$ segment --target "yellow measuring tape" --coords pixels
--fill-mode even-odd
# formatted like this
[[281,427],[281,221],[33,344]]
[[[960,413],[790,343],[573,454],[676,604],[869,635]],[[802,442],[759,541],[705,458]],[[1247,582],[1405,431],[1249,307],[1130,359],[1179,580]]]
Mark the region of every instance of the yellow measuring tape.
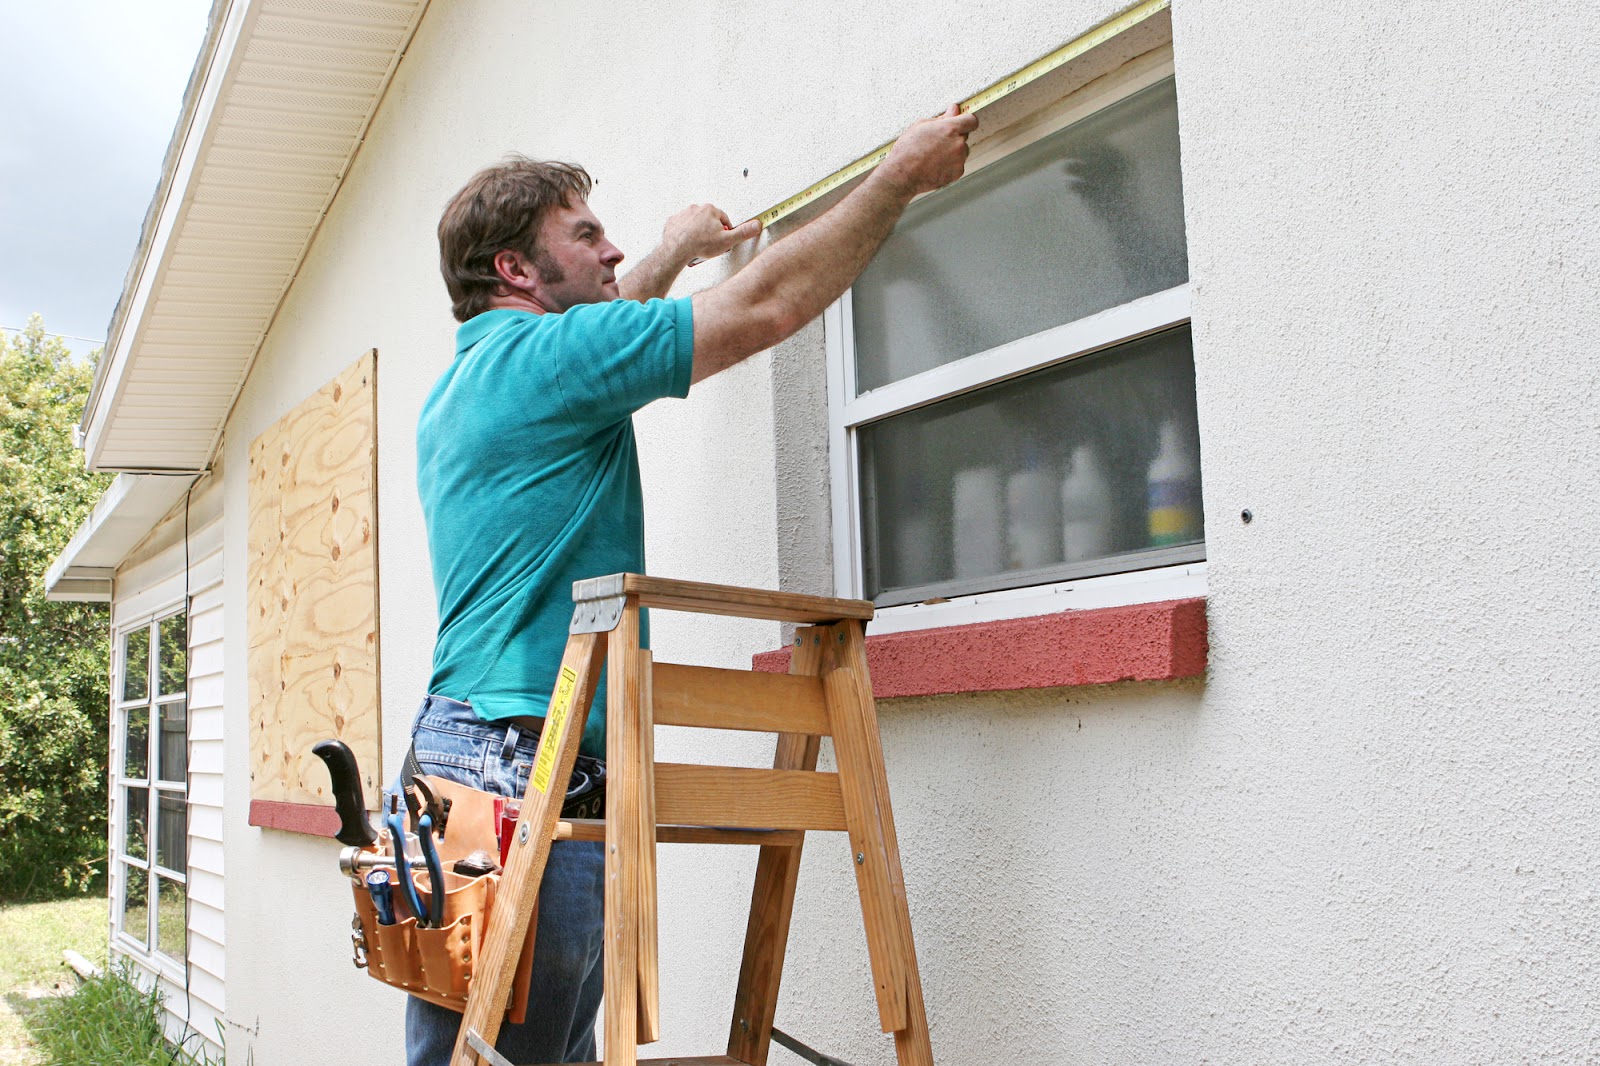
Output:
[[[1060,67],[1169,6],[1172,0],[1146,0],[1105,21],[1046,56],[1001,79],[961,102],[961,111],[968,114],[990,105]],[[765,228],[869,171],[885,158],[896,142],[892,140],[799,192],[757,215]]]

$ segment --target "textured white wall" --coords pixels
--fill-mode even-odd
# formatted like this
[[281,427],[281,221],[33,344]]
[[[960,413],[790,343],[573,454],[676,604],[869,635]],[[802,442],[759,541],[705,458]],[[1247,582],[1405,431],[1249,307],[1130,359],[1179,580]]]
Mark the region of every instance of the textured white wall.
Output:
[[[1212,667],[1207,682],[885,703],[881,713],[937,1054],[941,1063],[1492,1061],[1600,1058],[1595,939],[1600,842],[1590,690],[1600,592],[1587,546],[1600,515],[1593,491],[1596,393],[1595,17],[1590,8],[1475,12],[1471,27],[1446,3],[1298,5],[1292,18],[1240,0],[1177,0],[1175,27],[1210,544]],[[432,232],[441,206],[471,171],[511,150],[581,160],[601,180],[592,203],[622,248],[642,255],[673,208],[707,198],[743,217],[793,192],[924,114],[1068,40],[1120,5],[1099,0],[919,4],[678,5],[670,13],[492,0],[434,5],[275,327],[228,431],[227,466],[241,474],[252,437],[368,347],[380,349],[380,494],[386,772],[394,772],[427,670],[433,622],[410,440],[420,401],[454,349]],[[821,330],[640,416],[652,570],[662,574],[813,589],[826,587],[827,488],[814,469]],[[229,1048],[266,1063],[307,1061],[308,1038],[356,1063],[399,1061],[399,997],[349,968],[346,904],[329,843],[247,828],[243,596],[229,617]],[[681,847],[662,851],[663,1054],[715,1052],[726,1032],[751,856]],[[893,1060],[876,1028],[853,886],[842,842],[809,844],[779,1025],[854,1063]],[[776,627],[657,618],[657,654],[737,665],[778,640]],[[244,589],[245,481],[233,477],[227,500],[229,582]],[[725,276],[720,262],[688,272],[682,292]],[[754,744],[727,749],[743,762],[765,756]],[[671,736],[662,756],[703,743]]]
[[1208,994],[1186,1005],[1191,1056],[1244,1060],[1577,1061],[1600,1057],[1595,888],[1600,863],[1590,682],[1600,645],[1590,621],[1600,603],[1590,532],[1600,517],[1591,485],[1600,432],[1597,387],[1596,83],[1588,67],[1600,38],[1595,10],[1481,6],[1333,4],[1267,19],[1255,4],[1179,4],[1175,20],[1211,560],[1212,676],[1200,717],[1227,744],[1200,755],[1214,837],[1195,887],[1216,917],[1199,927]]

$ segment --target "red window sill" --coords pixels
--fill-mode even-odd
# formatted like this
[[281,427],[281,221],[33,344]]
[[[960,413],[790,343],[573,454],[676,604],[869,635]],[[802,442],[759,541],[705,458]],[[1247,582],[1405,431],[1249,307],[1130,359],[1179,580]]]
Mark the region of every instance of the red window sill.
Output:
[[[1205,598],[1194,598],[1135,605],[1068,611],[1048,615],[871,636],[865,642],[875,697],[887,698],[1089,685],[1128,681],[1158,681],[1204,676],[1208,652]],[[791,652],[786,648],[753,656],[754,670],[788,672]]]

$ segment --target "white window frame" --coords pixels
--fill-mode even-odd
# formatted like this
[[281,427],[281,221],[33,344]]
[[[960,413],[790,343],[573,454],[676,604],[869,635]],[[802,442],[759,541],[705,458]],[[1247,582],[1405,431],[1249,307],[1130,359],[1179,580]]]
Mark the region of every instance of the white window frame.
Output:
[[[1192,288],[1186,283],[857,394],[851,290],[825,311],[834,576],[835,594],[856,599],[864,595],[859,429],[876,421],[1062,363],[1190,322]],[[884,633],[1023,617],[1065,610],[1152,602],[1207,595],[1204,560],[881,608],[869,626],[869,633]],[[1170,44],[1135,59],[996,134],[975,148],[967,169],[968,174],[1174,74]]]
[[[186,957],[167,954],[159,947],[159,916],[157,878],[165,878],[181,887],[185,901],[185,923],[187,927],[188,870],[188,732],[189,698],[188,641],[190,604],[180,601],[126,623],[119,622],[113,626],[112,733],[110,860],[115,868],[110,919],[112,946],[118,953],[134,957],[164,976],[182,983]],[[160,707],[181,700],[185,706],[185,774],[181,782],[159,778]],[[159,674],[159,626],[178,616],[184,617],[185,673],[183,693],[159,693],[155,685]],[[185,869],[177,870],[157,864],[160,799],[163,794],[181,796],[185,810]],[[129,868],[143,870],[146,876],[147,918],[144,943],[133,938],[123,927]],[[128,664],[123,650],[129,634],[142,629],[148,633],[146,660],[142,665],[146,675],[147,693],[143,699],[123,699]],[[127,777],[127,710],[140,707],[150,708],[146,729],[146,777]],[[147,856],[143,860],[126,854],[127,788],[146,789],[145,829],[147,836]],[[188,931],[185,927],[185,956],[188,949]]]

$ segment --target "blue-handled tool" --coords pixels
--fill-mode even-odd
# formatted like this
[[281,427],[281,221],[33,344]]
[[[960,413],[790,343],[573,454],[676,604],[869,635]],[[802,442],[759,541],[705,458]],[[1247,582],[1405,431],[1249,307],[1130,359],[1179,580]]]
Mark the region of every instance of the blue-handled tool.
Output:
[[431,890],[431,925],[436,928],[441,927],[443,923],[445,900],[445,880],[441,862],[433,840],[433,823],[430,814],[422,814],[418,820],[418,834],[420,845],[429,875]]
[[405,852],[405,838],[406,834],[403,817],[399,812],[388,814],[385,823],[390,832],[397,872],[396,876],[408,907],[416,918],[419,926],[425,927],[428,923],[428,916],[423,908],[413,880],[409,858]]

